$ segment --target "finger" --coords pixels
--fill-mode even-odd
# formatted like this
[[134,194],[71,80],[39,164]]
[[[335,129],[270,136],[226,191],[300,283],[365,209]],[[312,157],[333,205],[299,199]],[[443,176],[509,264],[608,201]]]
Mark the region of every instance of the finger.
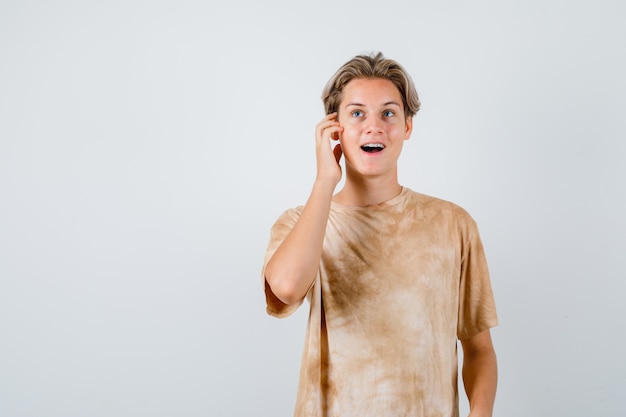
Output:
[[330,139],[335,141],[340,140],[340,133],[344,132],[343,131],[343,127],[340,126],[337,130],[332,132],[330,138]]
[[338,122],[332,121],[326,121],[328,122],[320,123],[317,127],[316,132],[318,137],[321,137],[326,136],[328,128],[329,129],[331,129],[339,127],[339,126]]
[[318,126],[331,121],[336,121],[337,115],[336,111],[335,113],[331,113],[325,116],[318,124]]
[[332,122],[332,124],[325,126],[321,126],[318,130],[316,134],[316,138],[318,142],[325,140],[337,140],[341,131],[344,129],[335,122]]
[[334,118],[326,118],[322,120],[317,124],[317,126],[318,128],[323,126],[327,126],[331,125],[338,124],[338,121]]
[[336,111],[335,113],[331,113],[327,115],[317,124],[317,128],[319,129],[320,127],[335,123],[337,122],[336,119],[337,115]]

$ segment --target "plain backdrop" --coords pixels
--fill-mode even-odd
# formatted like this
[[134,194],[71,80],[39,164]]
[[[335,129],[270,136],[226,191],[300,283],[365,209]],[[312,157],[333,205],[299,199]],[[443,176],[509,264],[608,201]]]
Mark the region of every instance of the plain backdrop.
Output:
[[[285,209],[305,203],[315,175],[314,126],[324,115],[319,93],[338,66],[356,54],[379,51],[403,64],[414,78],[423,105],[400,161],[400,183],[418,191],[451,200],[467,209],[478,222],[487,252],[501,324],[492,331],[500,368],[496,416],[622,416],[626,386],[626,361],[624,357],[626,213],[626,6],[619,0],[437,1],[136,1],[0,1],[0,417],[200,416],[290,416],[293,408],[308,305],[284,321],[266,316],[260,269],[271,225]],[[462,414],[468,411],[462,394]]]

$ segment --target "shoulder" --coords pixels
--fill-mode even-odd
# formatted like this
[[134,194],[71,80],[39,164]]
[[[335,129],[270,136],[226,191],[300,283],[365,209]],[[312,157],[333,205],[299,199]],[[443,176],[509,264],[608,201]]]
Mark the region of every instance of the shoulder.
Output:
[[293,207],[286,210],[278,217],[277,221],[284,220],[294,219],[297,220],[300,216],[302,212],[304,207],[302,206],[296,206],[298,207]]
[[295,225],[301,214],[304,206],[297,206],[286,210],[279,215],[272,227],[272,230],[283,229],[285,228],[290,229]]
[[420,209],[429,217],[441,217],[448,221],[454,221],[462,223],[468,223],[473,224],[475,222],[471,215],[461,206],[451,201],[407,189],[407,198],[406,203],[408,208]]

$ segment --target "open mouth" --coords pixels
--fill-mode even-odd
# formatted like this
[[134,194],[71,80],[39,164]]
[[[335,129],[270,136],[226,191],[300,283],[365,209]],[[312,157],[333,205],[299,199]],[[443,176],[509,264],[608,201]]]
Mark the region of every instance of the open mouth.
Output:
[[374,153],[382,151],[384,149],[384,145],[380,143],[370,143],[362,146],[361,147],[362,150],[369,153]]

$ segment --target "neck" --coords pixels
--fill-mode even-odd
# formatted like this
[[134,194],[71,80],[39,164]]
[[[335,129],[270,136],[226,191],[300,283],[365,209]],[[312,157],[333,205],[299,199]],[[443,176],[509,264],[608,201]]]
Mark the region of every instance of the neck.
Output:
[[393,198],[400,194],[402,187],[398,182],[397,176],[390,178],[360,178],[357,180],[347,177],[345,185],[333,198],[335,202],[348,206],[359,207],[363,207],[380,204]]

